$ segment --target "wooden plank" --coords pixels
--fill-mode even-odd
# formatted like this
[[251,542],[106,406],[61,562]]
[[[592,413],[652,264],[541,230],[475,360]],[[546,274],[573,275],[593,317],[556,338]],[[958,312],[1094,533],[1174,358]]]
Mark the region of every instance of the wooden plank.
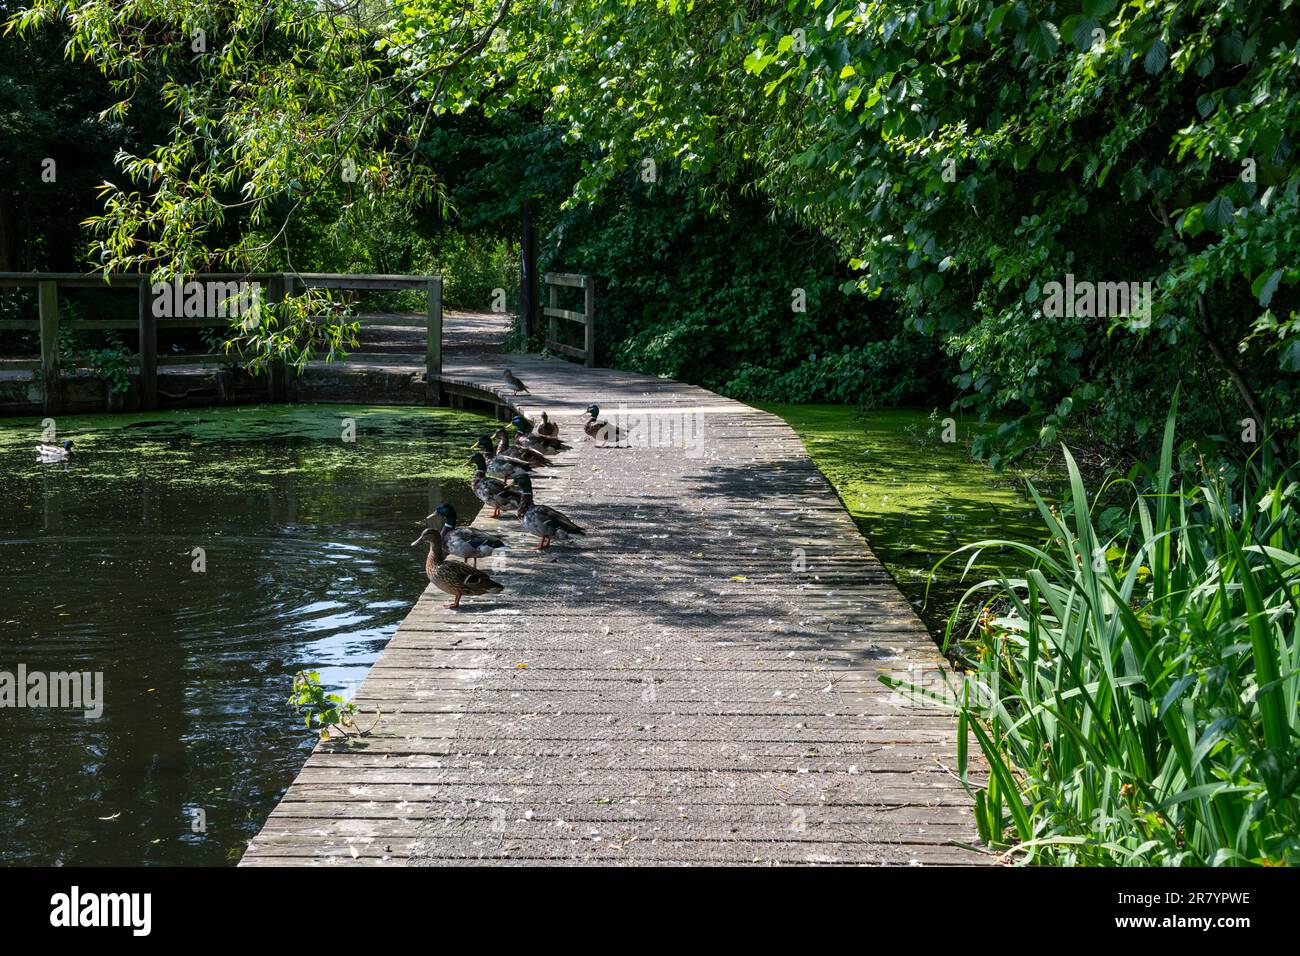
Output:
[[584,313],[558,308],[547,307],[543,311],[546,316],[563,319],[584,324],[587,322],[587,317]]
[[153,410],[157,408],[157,370],[158,366],[157,343],[157,327],[158,320],[154,313],[152,287],[147,279],[141,278],[138,284],[138,349],[140,358],[139,373],[141,404],[141,410]]
[[40,325],[38,320],[0,320],[0,331],[39,331]]
[[39,321],[41,346],[41,372],[44,412],[47,416],[58,414],[62,406],[62,390],[60,378],[59,351],[59,310],[58,282],[51,280],[42,280],[38,286]]
[[581,288],[583,285],[584,276],[580,274],[548,272],[544,276],[544,280],[546,284]]
[[349,275],[345,274],[295,273],[291,275],[294,281],[306,288],[316,288],[342,290],[381,290],[424,289],[434,277],[423,276],[369,274]]
[[356,320],[362,327],[393,327],[426,329],[428,325],[427,317],[418,317],[391,315],[393,316],[368,314],[358,316]]
[[168,367],[175,366],[221,364],[230,361],[230,356],[220,353],[195,353],[189,354],[155,356],[155,367]]
[[232,322],[231,317],[212,317],[172,318],[162,317],[155,320],[157,327],[161,329],[192,329],[215,328],[225,328],[230,326]]

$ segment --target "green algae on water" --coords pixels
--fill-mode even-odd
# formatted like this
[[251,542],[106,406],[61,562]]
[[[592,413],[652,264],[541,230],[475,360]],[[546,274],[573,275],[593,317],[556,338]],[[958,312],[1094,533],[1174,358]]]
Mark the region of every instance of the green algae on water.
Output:
[[948,560],[932,575],[935,565],[959,547],[994,537],[1037,543],[1043,538],[1041,517],[1022,486],[1027,477],[1041,490],[1057,481],[1055,472],[1021,473],[998,477],[983,463],[970,459],[970,444],[976,426],[958,423],[956,442],[943,442],[941,416],[920,410],[894,409],[865,412],[853,407],[833,405],[765,405],[757,406],[782,418],[799,434],[813,461],[835,489],[865,537],[937,639],[941,638],[949,616],[966,587],[1016,567],[1000,567],[996,554],[986,552],[963,578],[968,553]]
[[[93,490],[94,483],[136,480],[150,473],[166,472],[172,485],[238,481],[241,488],[255,490],[262,479],[288,474],[360,482],[468,478],[467,447],[495,423],[483,415],[443,408],[342,405],[253,405],[138,413],[57,416],[53,437],[44,432],[46,418],[19,418],[0,420],[0,456],[7,479],[35,478],[58,468],[76,472],[77,480]],[[33,446],[46,439],[75,441],[73,459],[65,464],[39,464]],[[269,457],[264,467],[250,470],[242,455],[254,446],[265,447],[268,442],[294,453]],[[229,463],[217,454],[192,455],[190,450],[201,445],[207,451],[225,444],[232,450]]]

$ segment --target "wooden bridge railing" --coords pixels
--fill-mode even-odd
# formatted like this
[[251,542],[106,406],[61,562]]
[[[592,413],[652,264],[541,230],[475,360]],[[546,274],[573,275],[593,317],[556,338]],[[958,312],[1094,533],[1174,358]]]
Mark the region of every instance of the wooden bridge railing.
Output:
[[[582,360],[587,367],[595,367],[594,305],[594,278],[587,275],[549,272],[544,275],[544,283],[547,288],[548,304],[543,310],[543,314],[548,317],[547,348]],[[584,346],[581,350],[560,341],[557,323],[559,319],[580,323],[584,330]],[[582,312],[559,308],[559,290],[563,287],[582,288],[584,303]]]
[[[157,407],[157,367],[184,364],[217,364],[229,361],[227,356],[216,352],[162,357],[157,354],[158,330],[228,327],[233,319],[228,315],[197,317],[168,317],[155,315],[156,294],[148,276],[137,273],[101,274],[0,272],[0,287],[27,287],[37,289],[38,319],[0,319],[0,331],[40,331],[40,360],[0,360],[0,370],[31,370],[40,373],[45,414],[58,413],[62,401],[59,329],[86,330],[137,330],[139,338],[137,355],[142,410]],[[442,278],[437,276],[357,275],[318,273],[201,273],[177,278],[184,282],[257,283],[267,302],[275,302],[309,288],[357,291],[420,289],[426,290],[426,316],[422,319],[394,316],[360,318],[361,323],[426,328],[426,404],[441,404],[442,340]],[[137,320],[61,319],[59,313],[59,288],[136,288],[138,299]],[[277,363],[268,378],[268,397],[275,400],[283,397],[287,372]]]

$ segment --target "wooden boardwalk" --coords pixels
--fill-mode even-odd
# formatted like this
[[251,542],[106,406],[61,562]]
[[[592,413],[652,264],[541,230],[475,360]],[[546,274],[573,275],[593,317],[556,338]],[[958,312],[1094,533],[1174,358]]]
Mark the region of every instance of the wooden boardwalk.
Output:
[[[480,515],[475,523],[506,536],[510,549],[485,563],[507,591],[446,611],[442,592],[427,589],[372,668],[356,697],[361,712],[384,714],[368,737],[319,745],[247,851],[242,865],[344,864],[972,864],[991,859],[965,846],[977,842],[969,800],[955,777],[955,722],[947,715],[898,698],[876,679],[883,672],[915,678],[945,666],[924,627],[873,554],[794,433],[781,420],[691,385],[533,356],[510,356],[509,363],[532,389],[516,403],[531,416],[546,409],[574,446],[536,486],[538,500],[559,507],[591,532],[586,539],[538,554],[512,521]],[[633,433],[627,447],[601,448],[581,440],[581,409],[592,402]],[[501,357],[454,353],[446,378],[499,391]],[[411,574],[422,574],[423,550],[411,549]]]

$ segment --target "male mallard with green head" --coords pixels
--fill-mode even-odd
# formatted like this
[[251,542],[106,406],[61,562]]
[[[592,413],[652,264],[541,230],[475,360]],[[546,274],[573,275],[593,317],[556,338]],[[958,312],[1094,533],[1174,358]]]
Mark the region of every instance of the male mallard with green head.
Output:
[[426,522],[440,516],[443,520],[443,527],[441,533],[444,545],[449,554],[471,561],[476,569],[478,558],[489,557],[496,550],[505,547],[505,541],[498,536],[475,528],[459,526],[456,511],[453,505],[445,503],[438,506],[434,513],[426,518]]
[[593,404],[587,407],[586,412],[590,417],[584,425],[584,433],[589,437],[597,440],[604,444],[612,443],[616,445],[620,444],[626,437],[625,433],[614,424],[599,420],[600,409],[597,405]]
[[453,596],[454,600],[443,607],[457,608],[463,595],[475,596],[504,591],[503,586],[493,580],[486,574],[458,561],[448,560],[442,534],[436,529],[426,527],[420,536],[413,542],[412,547],[427,541],[429,549],[425,564],[426,575],[433,586]]
[[526,476],[517,480],[516,485],[523,494],[523,499],[517,512],[521,528],[541,539],[536,550],[544,550],[555,540],[563,540],[586,534],[585,530],[559,511],[543,505],[538,505],[533,502],[531,482]]

